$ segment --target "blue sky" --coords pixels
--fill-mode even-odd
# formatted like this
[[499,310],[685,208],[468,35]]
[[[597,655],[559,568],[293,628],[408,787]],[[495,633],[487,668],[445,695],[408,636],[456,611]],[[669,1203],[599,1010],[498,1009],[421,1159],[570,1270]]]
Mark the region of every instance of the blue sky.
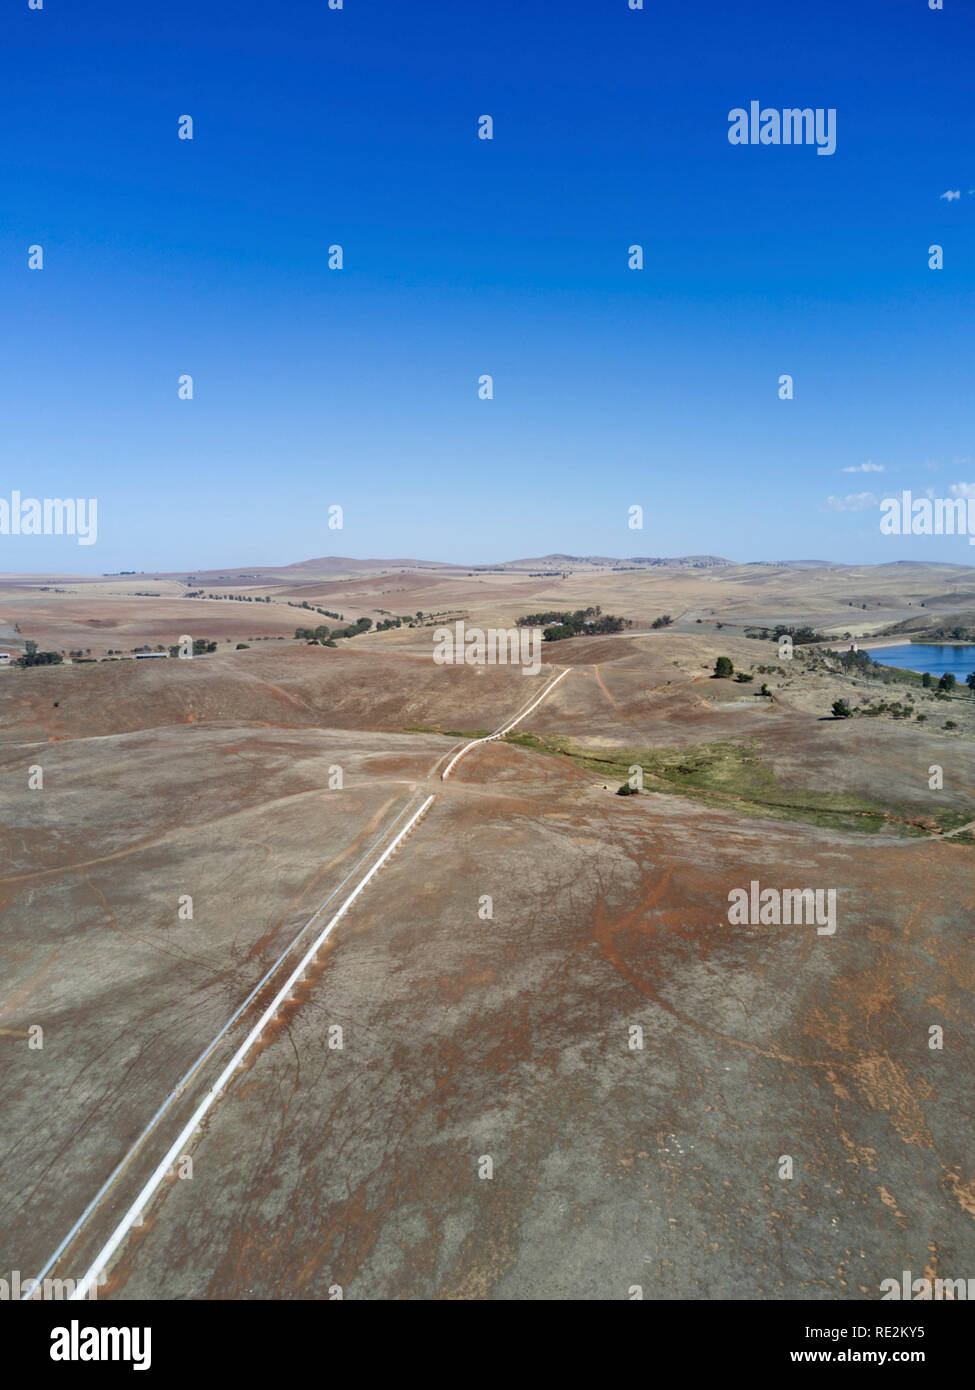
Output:
[[[137,6],[123,0],[29,11],[25,2],[5,9],[0,57],[0,293],[3,302],[0,495],[97,497],[99,540],[0,536],[0,570],[80,572],[281,563],[330,553],[482,562],[557,551],[621,555],[716,553],[735,559],[975,560],[965,538],[881,537],[878,507],[858,499],[975,481],[973,290],[975,286],[975,14],[967,1],[887,0],[675,4],[630,11],[625,0],[508,0],[494,4],[353,0],[331,12],[324,1]],[[837,150],[728,144],[728,112],[755,99],[765,107],[835,107]],[[630,244],[644,245],[645,269],[626,268]],[[494,116],[494,141],[477,139],[479,115]],[[27,270],[29,245],[44,246],[44,270]],[[194,400],[176,398],[180,374],[193,374]],[[477,400],[480,374],[493,375],[495,399]],[[345,269],[327,269],[331,243],[344,246]],[[945,269],[928,269],[930,244],[944,245]],[[627,528],[630,505],[645,507],[644,530]],[[180,115],[194,117],[193,141],[176,138]],[[777,398],[782,373],[794,376],[795,399]],[[329,505],[344,507],[344,529],[327,528]]]

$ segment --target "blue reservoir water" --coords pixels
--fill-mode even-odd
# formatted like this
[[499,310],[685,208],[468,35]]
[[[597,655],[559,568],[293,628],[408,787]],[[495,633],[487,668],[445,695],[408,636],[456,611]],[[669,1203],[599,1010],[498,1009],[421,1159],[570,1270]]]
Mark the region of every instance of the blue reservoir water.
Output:
[[963,685],[968,674],[975,669],[975,646],[920,644],[911,643],[897,646],[871,649],[867,654],[882,665],[899,667],[919,672],[930,672],[934,677],[949,673],[954,675],[958,684]]

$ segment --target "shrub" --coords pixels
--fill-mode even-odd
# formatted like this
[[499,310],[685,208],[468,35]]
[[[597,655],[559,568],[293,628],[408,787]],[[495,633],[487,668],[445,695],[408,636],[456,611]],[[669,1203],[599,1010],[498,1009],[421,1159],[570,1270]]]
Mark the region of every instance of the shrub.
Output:
[[847,701],[840,699],[833,703],[832,708],[832,713],[835,718],[847,718],[852,715],[852,711]]
[[719,656],[716,661],[713,676],[713,678],[724,679],[730,678],[734,670],[732,660],[725,656]]

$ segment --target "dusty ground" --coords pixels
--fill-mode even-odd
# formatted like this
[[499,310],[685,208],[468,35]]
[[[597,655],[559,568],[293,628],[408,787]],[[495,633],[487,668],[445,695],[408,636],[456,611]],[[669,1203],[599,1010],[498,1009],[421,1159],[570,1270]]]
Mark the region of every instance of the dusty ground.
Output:
[[[700,626],[692,631],[558,643],[539,678],[500,668],[434,668],[418,630],[379,635],[336,650],[286,645],[184,662],[101,664],[1,674],[0,757],[4,791],[0,1021],[0,1271],[35,1272],[178,1080],[317,907],[333,894],[397,814],[434,790],[437,802],[343,921],[310,975],[190,1145],[193,1178],[169,1180],[112,1268],[102,1297],[325,1297],[339,1284],[348,1298],[624,1298],[635,1283],[651,1298],[877,1299],[879,1282],[904,1270],[965,1277],[975,1258],[969,1083],[973,1058],[970,906],[975,897],[975,848],[931,833],[937,808],[975,817],[975,742],[963,727],[824,718],[843,680],[790,667],[769,701],[708,675],[716,654],[772,663],[772,648]],[[773,773],[784,804],[740,808],[713,785],[690,796],[657,789],[623,799],[584,755],[742,746]],[[241,1023],[217,1049],[62,1260],[60,1274],[79,1275],[239,1039]],[[838,928],[730,925],[727,894],[756,880],[763,886],[835,888]],[[561,752],[494,743],[470,753],[446,784],[434,772],[458,732],[494,729],[567,663],[573,671],[520,729]],[[898,811],[877,830],[797,820],[785,802],[798,788],[874,800]],[[932,763],[944,765],[944,789],[927,786]],[[28,768],[43,767],[43,790],[28,789]],[[178,900],[193,896],[193,920],[178,919]],[[931,1026],[944,1028],[944,1049],[929,1048]],[[45,1029],[42,1050],[27,1046],[35,1024]]]

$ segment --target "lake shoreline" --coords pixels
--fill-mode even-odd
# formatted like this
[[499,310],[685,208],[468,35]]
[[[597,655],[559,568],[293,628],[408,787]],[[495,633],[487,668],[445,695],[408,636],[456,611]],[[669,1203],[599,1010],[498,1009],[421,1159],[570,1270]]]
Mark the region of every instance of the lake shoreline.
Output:
[[966,640],[936,639],[923,639],[912,636],[900,635],[888,638],[842,639],[835,649],[849,649],[855,639],[858,651],[867,651],[908,645],[938,647],[975,647],[975,642]]
[[959,685],[967,683],[968,676],[975,670],[975,644],[968,642],[935,642],[919,643],[910,641],[869,645],[858,649],[884,669],[904,671],[922,675],[926,673],[939,679],[945,675],[953,675]]

